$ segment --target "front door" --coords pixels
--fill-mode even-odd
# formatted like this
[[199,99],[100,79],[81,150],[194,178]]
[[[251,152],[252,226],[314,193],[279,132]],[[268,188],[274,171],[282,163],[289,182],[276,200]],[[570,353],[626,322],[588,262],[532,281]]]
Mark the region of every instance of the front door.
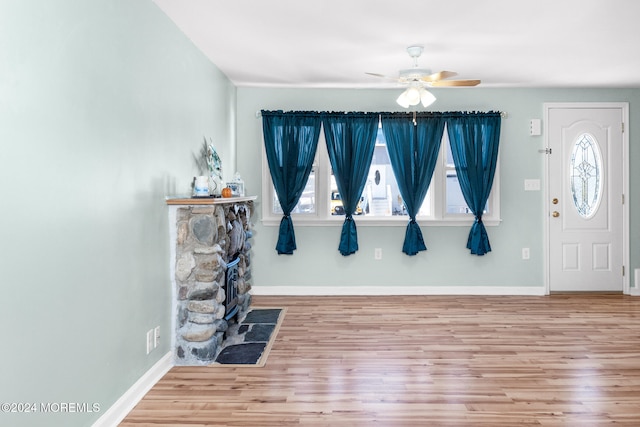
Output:
[[623,183],[624,178],[623,157],[624,106],[620,104],[597,106],[579,105],[566,106],[547,104],[545,108],[547,128],[548,166],[548,246],[549,291],[623,291],[624,254],[623,243],[624,204]]

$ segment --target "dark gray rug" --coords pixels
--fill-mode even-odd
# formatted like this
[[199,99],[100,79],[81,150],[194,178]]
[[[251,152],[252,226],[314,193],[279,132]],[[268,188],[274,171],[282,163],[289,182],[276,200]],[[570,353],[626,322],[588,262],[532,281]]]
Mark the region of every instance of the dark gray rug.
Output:
[[279,324],[283,315],[283,309],[252,309],[241,323],[231,328],[227,342],[216,358],[215,363],[227,365],[253,365],[264,364],[263,356],[270,346],[270,344],[275,338]]

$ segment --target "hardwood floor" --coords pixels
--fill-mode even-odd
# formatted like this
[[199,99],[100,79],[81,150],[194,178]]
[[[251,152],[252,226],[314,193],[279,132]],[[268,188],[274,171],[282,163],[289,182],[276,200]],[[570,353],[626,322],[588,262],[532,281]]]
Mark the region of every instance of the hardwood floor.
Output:
[[610,294],[565,294],[542,297],[499,296],[489,297],[419,296],[379,297],[254,297],[253,306],[287,307],[286,315],[264,368],[174,367],[126,417],[121,426],[161,425],[165,426],[204,425],[229,426],[468,426],[481,427],[520,426],[590,426],[611,425],[640,426],[640,298]]

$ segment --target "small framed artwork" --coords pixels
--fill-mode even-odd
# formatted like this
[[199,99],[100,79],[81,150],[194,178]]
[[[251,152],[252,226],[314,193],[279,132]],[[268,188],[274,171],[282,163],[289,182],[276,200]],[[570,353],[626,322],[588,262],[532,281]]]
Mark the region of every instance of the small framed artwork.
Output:
[[244,196],[244,183],[240,182],[228,182],[227,181],[226,186],[230,188],[232,192],[232,197],[239,197]]

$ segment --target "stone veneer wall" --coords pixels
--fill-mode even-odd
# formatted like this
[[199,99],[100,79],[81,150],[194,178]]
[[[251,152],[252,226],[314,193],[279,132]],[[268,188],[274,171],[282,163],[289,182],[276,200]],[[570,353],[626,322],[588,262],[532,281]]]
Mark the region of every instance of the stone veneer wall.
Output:
[[176,266],[175,271],[177,303],[175,365],[206,365],[213,362],[221,346],[228,323],[225,319],[225,302],[226,296],[224,290],[227,263],[233,260],[235,253],[239,255],[237,288],[239,313],[238,318],[242,318],[246,313],[250,304],[250,257],[252,230],[250,219],[253,202],[245,202],[183,207],[177,209],[176,222]]

